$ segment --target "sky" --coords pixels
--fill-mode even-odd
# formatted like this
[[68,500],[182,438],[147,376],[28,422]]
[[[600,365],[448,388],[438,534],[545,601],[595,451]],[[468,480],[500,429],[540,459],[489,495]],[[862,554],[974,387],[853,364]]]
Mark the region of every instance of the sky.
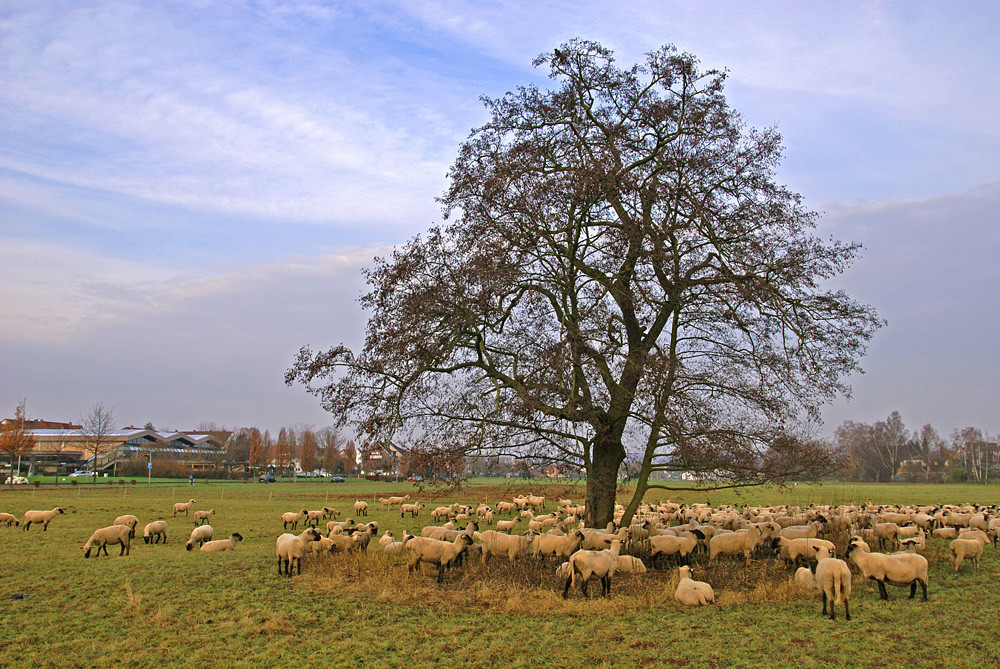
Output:
[[366,319],[357,299],[364,289],[363,267],[442,219],[437,202],[460,144],[487,117],[479,96],[498,97],[522,84],[550,85],[532,58],[574,37],[600,41],[626,66],[667,42],[699,57],[702,67],[728,70],[727,99],[752,127],[777,127],[786,147],[777,177],[820,213],[820,234],[865,245],[863,257],[835,283],[889,321],[873,340],[850,399],[840,398],[824,410],[825,434],[847,419],[873,423],[897,409],[911,430],[930,422],[944,435],[969,425],[1000,434],[1000,6],[994,2],[617,2],[250,1],[130,2],[8,0],[0,5],[0,413],[10,416],[23,398],[29,417],[77,421],[99,401],[113,408],[118,426],[151,422],[159,429],[191,429],[203,423],[232,426],[330,425],[316,398],[282,380],[300,346],[361,345]]

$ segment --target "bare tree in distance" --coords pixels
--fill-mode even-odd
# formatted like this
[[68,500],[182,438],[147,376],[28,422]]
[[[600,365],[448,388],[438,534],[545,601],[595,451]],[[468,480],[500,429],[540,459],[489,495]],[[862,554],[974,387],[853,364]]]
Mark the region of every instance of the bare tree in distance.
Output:
[[6,422],[0,428],[0,452],[5,452],[10,459],[10,484],[13,485],[14,473],[14,460],[30,453],[34,449],[36,442],[30,431],[25,427],[26,415],[26,398],[16,407],[14,419]]
[[93,470],[92,483],[96,483],[96,473],[98,461],[98,456],[108,450],[110,439],[116,428],[114,421],[113,409],[105,407],[102,401],[93,406],[90,413],[85,416],[81,417],[81,432],[86,450],[93,454]]
[[586,471],[586,524],[601,527],[613,518],[619,468],[630,452],[639,459],[635,490],[622,521],[628,523],[648,489],[675,487],[652,477],[659,472],[694,472],[715,488],[816,477],[831,465],[822,445],[797,433],[802,421],[818,419],[820,406],[842,392],[881,321],[872,309],[827,286],[856,258],[861,244],[821,240],[812,233],[818,217],[774,179],[782,144],[776,131],[749,129],[723,97],[724,73],[699,70],[697,59],[667,46],[648,54],[644,63],[619,70],[609,50],[594,42],[574,40],[536,59],[555,83],[550,90],[527,85],[498,99],[483,99],[491,118],[461,146],[441,202],[451,223],[412,240],[366,273],[370,290],[361,301],[370,314],[364,348],[356,354],[343,345],[315,353],[306,345],[286,375],[286,383],[303,383],[343,425],[350,424],[360,438],[424,446],[462,444],[471,452],[534,457]]

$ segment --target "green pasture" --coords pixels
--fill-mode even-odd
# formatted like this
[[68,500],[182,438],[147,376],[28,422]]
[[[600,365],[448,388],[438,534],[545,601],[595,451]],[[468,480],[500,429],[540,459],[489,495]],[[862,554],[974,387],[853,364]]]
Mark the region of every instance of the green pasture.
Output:
[[[716,570],[718,605],[692,611],[672,603],[673,569],[615,578],[609,599],[584,600],[577,590],[564,602],[551,565],[473,565],[449,572],[443,585],[436,585],[432,568],[410,577],[404,564],[386,558],[374,543],[363,556],[336,556],[304,564],[303,574],[289,579],[276,575],[275,537],[283,532],[279,516],[285,511],[332,506],[351,516],[355,498],[369,501],[371,519],[397,535],[429,523],[432,507],[454,501],[491,503],[524,492],[581,500],[582,486],[511,480],[479,480],[455,492],[420,491],[408,483],[298,481],[279,484],[178,482],[174,485],[79,485],[0,490],[0,510],[20,517],[26,509],[64,508],[45,531],[0,526],[0,666],[301,666],[386,667],[795,666],[982,667],[1000,664],[1000,559],[990,546],[978,573],[967,562],[953,575],[944,542],[932,540],[926,552],[931,564],[930,602],[906,599],[909,590],[890,589],[890,602],[879,602],[876,588],[855,577],[851,622],[820,618],[818,601],[785,587],[786,574],[769,560],[734,561]],[[999,486],[831,484],[730,491],[651,491],[647,499],[719,503],[1000,503]],[[140,525],[162,518],[168,522],[168,544],[147,546],[137,537],[129,555],[84,559],[80,547],[92,532],[125,512],[139,516]],[[204,554],[183,550],[194,522],[183,516],[171,518],[171,503],[194,497],[194,509],[216,509],[210,521],[218,539],[238,530],[245,538],[234,553]],[[419,519],[403,518],[372,500],[392,494],[409,494],[428,505]]]

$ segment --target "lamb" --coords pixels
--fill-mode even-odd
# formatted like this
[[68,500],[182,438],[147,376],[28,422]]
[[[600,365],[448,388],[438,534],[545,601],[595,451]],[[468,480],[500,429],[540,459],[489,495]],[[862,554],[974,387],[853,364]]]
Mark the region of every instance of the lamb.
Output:
[[178,502],[173,505],[173,516],[176,516],[179,512],[183,511],[187,516],[191,506],[196,502],[192,498],[189,502],[185,503]]
[[584,598],[590,598],[586,588],[590,579],[601,578],[603,596],[610,596],[611,579],[616,571],[619,554],[622,542],[622,538],[614,537],[611,548],[603,550],[579,550],[568,559],[572,569],[572,574],[566,581],[562,598],[567,598],[569,589],[580,583]]
[[586,536],[579,530],[573,530],[570,534],[563,536],[543,534],[536,537],[534,544],[534,557],[539,560],[545,557],[552,557],[561,558],[560,562],[566,559],[580,548]]
[[647,569],[643,562],[637,557],[626,555],[619,555],[617,560],[616,573],[634,573],[639,574],[646,573]]
[[847,555],[860,569],[864,577],[874,580],[878,583],[881,600],[888,600],[885,583],[899,587],[910,585],[910,599],[915,597],[917,584],[922,585],[923,599],[927,601],[928,569],[928,561],[922,555],[906,553],[888,555],[879,553],[866,552],[859,543],[852,541],[848,547]]
[[102,548],[106,556],[108,555],[106,546],[109,544],[117,544],[121,545],[120,556],[130,554],[130,539],[133,534],[132,529],[127,525],[113,525],[95,531],[87,542],[81,547],[85,558],[89,558],[92,549],[96,546],[98,557]]
[[444,570],[457,561],[458,557],[464,552],[465,548],[473,543],[472,537],[469,533],[463,532],[452,542],[441,541],[424,537],[414,537],[404,543],[405,548],[410,551],[410,558],[408,569],[410,573],[419,568],[422,561],[438,565],[438,583],[443,582]]
[[65,513],[60,507],[56,507],[51,510],[47,511],[30,510],[25,512],[22,519],[24,532],[30,529],[31,524],[43,524],[43,531],[47,531],[47,526],[56,515]]
[[211,541],[203,543],[200,549],[202,552],[209,553],[230,551],[235,550],[236,542],[242,541],[243,537],[238,533],[232,533],[228,539]]
[[297,560],[298,566],[298,574],[301,574],[301,559],[310,542],[317,541],[322,537],[315,527],[306,528],[300,535],[286,533],[279,536],[276,540],[276,555],[278,559],[278,574],[282,576],[282,566],[284,562],[284,575],[291,577],[292,566]]
[[827,615],[827,603],[829,598],[831,620],[835,620],[835,606],[843,601],[846,620],[850,621],[849,604],[852,584],[850,569],[845,561],[830,557],[830,552],[825,546],[816,546],[814,549],[817,562],[815,577],[817,585],[822,594],[823,607],[821,615]]
[[131,528],[130,538],[135,538],[135,530],[139,521],[137,517],[133,515],[123,515],[118,517],[113,521],[112,525],[127,525]]
[[524,555],[528,547],[535,539],[537,535],[534,531],[529,530],[523,535],[510,535],[488,529],[479,536],[483,548],[482,563],[486,563],[492,554],[501,555],[506,554],[511,564]]
[[760,534],[760,529],[754,526],[747,530],[740,530],[731,533],[714,535],[709,542],[709,563],[713,562],[716,556],[720,554],[727,555],[743,554],[745,562],[749,560],[750,555],[756,547]]
[[213,528],[209,524],[197,526],[190,535],[189,541],[185,543],[186,550],[191,551],[195,543],[199,543],[199,546],[211,540],[214,532]]
[[979,570],[979,561],[983,554],[987,541],[984,537],[979,536],[975,538],[959,538],[950,542],[950,553],[952,558],[955,574],[959,571],[960,564],[965,559],[971,560],[974,569]]
[[308,515],[308,511],[304,509],[298,512],[291,512],[283,513],[281,517],[283,524],[283,529],[288,529],[290,524],[292,530],[294,531],[301,520]]
[[696,581],[691,578],[691,567],[685,565],[680,568],[678,572],[679,581],[674,594],[674,599],[681,604],[688,606],[697,606],[714,604],[715,600],[714,591],[709,583],[701,581]]
[[401,510],[401,518],[404,517],[407,512],[411,513],[411,518],[418,516],[420,510],[424,505],[418,502],[418,503],[407,504],[403,504],[400,506]]
[[161,520],[150,522],[144,527],[143,538],[144,543],[148,544],[153,543],[159,543],[161,536],[165,545],[167,539],[166,532],[167,525],[165,521]]
[[361,500],[357,500],[354,504],[354,508],[356,516],[362,516],[360,515],[368,516],[368,502]]
[[208,523],[210,516],[215,514],[215,510],[213,509],[207,511],[201,510],[193,512],[194,519],[196,524],[204,524]]
[[17,520],[15,516],[9,513],[0,513],[0,524],[6,524],[7,528],[8,527],[12,526],[10,525],[19,526],[21,522]]
[[384,501],[389,507],[403,504],[406,500],[410,499],[410,495],[406,495],[401,497],[397,496],[390,497]]

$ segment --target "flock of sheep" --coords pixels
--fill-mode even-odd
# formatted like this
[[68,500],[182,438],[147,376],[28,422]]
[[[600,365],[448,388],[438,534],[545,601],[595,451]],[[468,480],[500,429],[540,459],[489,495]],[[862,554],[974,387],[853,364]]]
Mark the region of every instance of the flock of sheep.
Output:
[[[1000,539],[1000,507],[934,505],[930,506],[782,506],[742,507],[671,503],[643,504],[629,526],[619,526],[624,509],[617,506],[615,520],[604,529],[586,528],[580,520],[586,509],[567,499],[559,500],[557,508],[544,514],[546,498],[527,494],[491,506],[454,504],[436,507],[428,515],[441,525],[426,525],[415,535],[406,530],[398,540],[387,530],[377,542],[385,554],[406,556],[411,574],[424,563],[435,566],[439,583],[447,570],[475,558],[486,564],[492,556],[505,556],[511,564],[530,555],[534,560],[555,560],[557,576],[564,582],[562,597],[578,586],[587,598],[589,581],[600,580],[603,595],[608,596],[615,573],[646,573],[647,565],[637,555],[645,556],[651,568],[668,561],[678,565],[678,584],[673,598],[682,604],[693,606],[715,603],[712,585],[692,579],[692,560],[773,557],[796,570],[791,581],[822,596],[822,613],[835,619],[835,606],[843,604],[846,619],[850,620],[851,570],[848,561],[878,586],[881,600],[889,598],[885,586],[910,587],[910,599],[919,587],[927,600],[928,560],[920,554],[929,537],[947,540],[955,573],[965,559],[976,569],[987,545]],[[365,551],[379,532],[378,521],[334,520],[342,514],[335,508],[286,512],[279,517],[286,532],[277,537],[275,545],[279,576],[301,573],[303,557],[325,553]],[[173,515],[193,513],[195,527],[184,547],[190,552],[196,544],[205,553],[232,551],[244,537],[235,532],[227,539],[213,541],[213,528],[207,523],[216,510],[193,510],[194,499],[173,505]],[[128,555],[140,520],[134,515],[121,515],[109,526],[96,530],[82,548],[84,558],[118,544],[122,555]],[[47,511],[26,511],[21,521],[9,513],[0,513],[0,525],[41,525],[43,529],[64,510],[58,507]],[[416,520],[425,506],[404,496],[380,498],[381,506]],[[167,522],[159,519],[143,527],[144,543],[166,543]],[[354,503],[354,517],[368,516],[369,503],[359,500]],[[845,560],[836,558],[837,547],[833,539],[846,540]],[[318,527],[326,519],[325,534]],[[496,527],[480,531],[481,524]]]

